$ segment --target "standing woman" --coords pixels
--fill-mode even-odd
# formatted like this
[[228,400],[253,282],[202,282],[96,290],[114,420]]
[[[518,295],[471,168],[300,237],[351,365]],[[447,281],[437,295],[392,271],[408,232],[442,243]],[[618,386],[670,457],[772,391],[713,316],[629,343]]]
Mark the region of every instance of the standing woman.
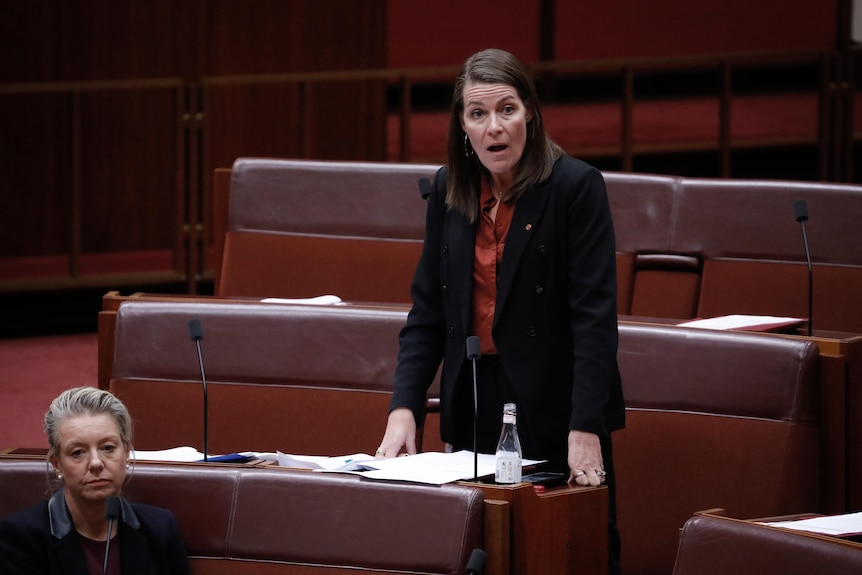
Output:
[[110,544],[107,574],[185,575],[189,573],[187,557],[174,516],[167,510],[153,506],[131,503],[121,497],[119,517],[108,534],[108,521],[105,517],[107,497],[120,496],[127,475],[132,451],[132,420],[124,404],[109,392],[92,387],[80,387],[65,391],[52,402],[44,420],[44,427],[49,443],[48,460],[61,486],[48,500],[0,521],[0,574],[99,575],[103,573],[106,545]]
[[442,360],[441,399],[441,437],[454,450],[473,450],[473,400],[470,364],[466,358],[466,337],[479,336],[482,356],[478,363],[478,452],[494,453],[500,432],[503,403],[517,403],[518,430],[525,458],[549,460],[549,467],[568,472],[570,483],[609,487],[610,573],[618,573],[619,539],[617,530],[611,432],[624,426],[624,405],[616,358],[618,339],[616,301],[615,239],[605,184],[599,170],[564,153],[545,132],[535,89],[525,68],[512,54],[492,48],[475,54],[466,61],[454,87],[447,148],[448,164],[437,172],[428,201],[424,247],[411,287],[412,307],[402,333],[388,424],[376,456],[395,457],[401,450],[416,453],[416,429],[423,424],[426,392]]

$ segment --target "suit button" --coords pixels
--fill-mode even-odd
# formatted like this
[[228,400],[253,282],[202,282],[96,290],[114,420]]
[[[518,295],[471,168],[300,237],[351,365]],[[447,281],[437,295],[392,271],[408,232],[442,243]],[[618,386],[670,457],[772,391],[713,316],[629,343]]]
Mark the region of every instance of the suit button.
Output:
[[543,244],[538,246],[537,250],[540,255],[544,255],[547,253],[547,249],[545,245]]
[[442,254],[444,257],[448,255],[448,245],[444,245],[442,249]]
[[535,293],[540,295],[541,294],[542,294],[544,290],[542,285],[536,285],[535,289]]
[[535,326],[529,326],[527,330],[527,335],[530,337],[535,337],[536,335],[536,330]]
[[448,294],[448,287],[447,285],[443,285],[442,287],[442,291],[444,296]]
[[454,331],[454,326],[449,326],[447,330],[448,337],[454,337],[455,329]]

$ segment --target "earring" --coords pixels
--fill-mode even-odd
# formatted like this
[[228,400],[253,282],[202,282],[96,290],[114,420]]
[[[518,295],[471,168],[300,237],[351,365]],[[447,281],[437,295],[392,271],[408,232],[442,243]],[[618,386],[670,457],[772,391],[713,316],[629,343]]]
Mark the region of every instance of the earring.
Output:
[[468,136],[465,132],[464,139],[464,145],[465,155],[468,159],[469,158],[476,154],[475,153],[475,152],[470,145],[469,138],[468,140]]

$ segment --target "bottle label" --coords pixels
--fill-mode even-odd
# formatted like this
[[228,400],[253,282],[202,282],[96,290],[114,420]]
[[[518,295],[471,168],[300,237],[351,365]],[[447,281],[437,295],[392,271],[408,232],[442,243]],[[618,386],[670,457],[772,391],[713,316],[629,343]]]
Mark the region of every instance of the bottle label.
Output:
[[512,484],[521,482],[522,474],[522,463],[521,458],[517,453],[511,452],[496,452],[495,482],[503,484]]
[[516,424],[516,416],[512,414],[506,413],[503,414],[503,418],[502,420],[504,424]]

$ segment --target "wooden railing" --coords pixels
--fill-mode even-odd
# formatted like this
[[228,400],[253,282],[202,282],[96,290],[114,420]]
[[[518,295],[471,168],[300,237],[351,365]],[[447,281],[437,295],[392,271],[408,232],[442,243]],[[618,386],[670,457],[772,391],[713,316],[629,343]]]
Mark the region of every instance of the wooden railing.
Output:
[[[208,256],[213,245],[210,192],[215,168],[229,167],[212,150],[224,143],[217,141],[220,126],[232,119],[208,117],[208,104],[214,91],[227,87],[266,89],[274,86],[291,86],[299,105],[281,114],[296,114],[297,133],[286,135],[295,140],[292,156],[305,158],[315,157],[310,143],[320,126],[310,118],[315,86],[325,85],[367,86],[385,96],[385,91],[396,96],[390,99],[388,109],[377,111],[374,120],[397,117],[397,162],[418,161],[412,150],[415,98],[428,85],[451,85],[458,72],[458,67],[365,70],[204,77],[192,84],[178,79],[0,85],[0,98],[15,98],[22,102],[49,93],[67,98],[68,141],[50,150],[59,157],[67,155],[68,174],[53,177],[71,207],[64,225],[68,230],[59,241],[68,246],[63,254],[69,258],[64,275],[48,279],[4,276],[4,261],[17,258],[19,254],[0,254],[0,292],[103,284],[115,288],[149,281],[184,281],[190,294],[211,274]],[[636,110],[640,99],[636,88],[636,79],[669,72],[677,75],[705,71],[718,76],[718,89],[702,93],[717,102],[718,132],[714,141],[706,144],[718,157],[715,176],[732,177],[733,151],[741,145],[780,146],[780,137],[767,142],[735,142],[731,133],[735,97],[734,75],[747,68],[803,68],[817,70],[816,79],[804,88],[816,98],[817,133],[804,143],[816,147],[818,178],[825,181],[853,181],[853,144],[861,138],[854,130],[855,68],[858,65],[858,49],[844,53],[815,51],[733,53],[664,58],[529,63],[528,68],[544,84],[572,78],[600,77],[618,79],[620,92],[613,97],[619,111],[619,147],[601,152],[618,158],[619,170],[633,171],[637,154],[661,152],[670,154],[687,150],[686,143],[652,147],[635,141]],[[160,225],[169,228],[172,268],[147,273],[106,274],[95,278],[82,269],[82,258],[87,253],[120,251],[109,240],[95,250],[85,249],[85,210],[92,209],[94,201],[84,183],[97,179],[83,170],[82,155],[89,153],[83,140],[90,141],[104,132],[82,134],[81,94],[112,94],[121,91],[168,90],[170,118],[151,118],[145,123],[171,123],[170,142],[166,138],[154,145],[172,150],[170,166],[164,161],[154,167],[147,157],[125,158],[130,168],[123,181],[111,182],[110,194],[103,191],[95,198],[118,203],[105,208],[108,222],[115,212],[119,218],[134,218],[123,203],[158,202],[165,214]],[[171,171],[171,189],[148,190],[136,184],[152,169]],[[253,150],[238,150],[240,155],[271,155],[284,157],[284,142],[262,141]],[[165,243],[143,236],[138,245],[127,251],[165,249]],[[39,165],[38,159],[6,158],[4,170],[14,168],[17,162],[32,168]],[[368,100],[387,109],[386,98],[374,96]],[[127,134],[129,140],[150,138],[153,133]],[[559,105],[588,106],[584,102],[554,102]],[[439,102],[439,113],[445,115],[449,102]],[[29,251],[20,256],[57,255]],[[386,159],[385,150],[374,152],[378,159]],[[572,153],[579,153],[577,146],[564,145]],[[242,105],[254,106],[259,104],[247,98]],[[20,208],[7,198],[9,210]],[[46,227],[45,234],[57,233]]]

